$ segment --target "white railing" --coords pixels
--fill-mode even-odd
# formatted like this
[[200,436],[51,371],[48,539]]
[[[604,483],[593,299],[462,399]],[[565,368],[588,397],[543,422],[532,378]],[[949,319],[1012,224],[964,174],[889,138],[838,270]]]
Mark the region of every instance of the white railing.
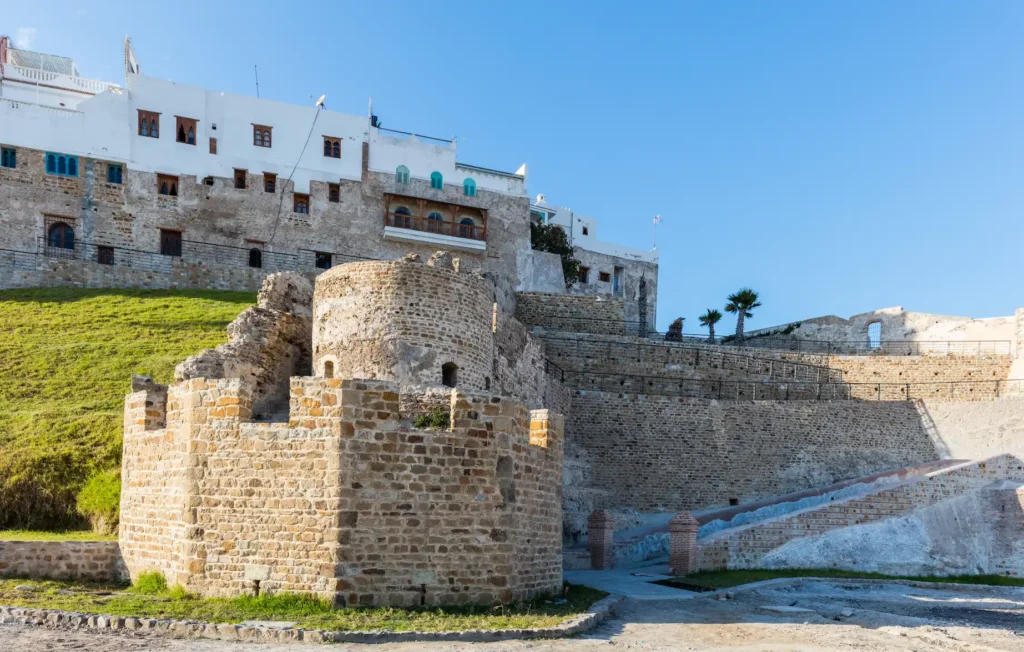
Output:
[[90,93],[99,93],[109,89],[120,89],[118,85],[96,80],[60,74],[13,64],[5,64],[4,69],[4,76],[34,83],[51,85],[72,90],[83,90]]
[[82,114],[78,111],[69,109],[5,98],[0,98],[0,108],[5,109],[39,111],[63,118],[69,118]]

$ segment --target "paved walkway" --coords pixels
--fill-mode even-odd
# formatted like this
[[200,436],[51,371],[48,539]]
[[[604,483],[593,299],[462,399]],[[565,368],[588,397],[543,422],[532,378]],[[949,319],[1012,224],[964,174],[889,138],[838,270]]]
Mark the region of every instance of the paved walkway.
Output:
[[571,583],[582,585],[624,596],[629,599],[644,601],[653,600],[688,600],[700,594],[657,584],[653,582],[672,578],[668,566],[661,560],[650,565],[630,568],[603,570],[586,570],[564,571],[564,578]]

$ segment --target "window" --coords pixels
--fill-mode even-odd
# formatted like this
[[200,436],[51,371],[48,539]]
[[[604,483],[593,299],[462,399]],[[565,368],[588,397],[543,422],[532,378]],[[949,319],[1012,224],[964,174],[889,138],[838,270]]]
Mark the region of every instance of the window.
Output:
[[176,120],[176,142],[192,145],[196,145],[196,120],[179,116],[175,116]]
[[433,233],[439,233],[442,231],[444,218],[441,213],[435,211],[430,213],[426,216],[428,221],[423,224],[426,231]]
[[396,173],[395,177],[396,183],[403,184],[408,184],[410,181],[410,173],[408,167],[401,165],[396,169]]
[[406,206],[401,206],[394,210],[395,217],[394,222],[394,226],[401,228],[412,228],[411,212]]
[[176,176],[161,174],[157,174],[157,182],[158,194],[166,196],[178,196],[178,177]]
[[457,384],[457,378],[458,366],[453,362],[447,362],[442,365],[442,384],[445,386],[454,388]]
[[611,277],[610,273],[604,272],[600,272],[599,275],[599,281],[602,282],[606,282],[606,283],[611,281]]
[[466,178],[463,183],[464,189],[464,194],[467,196],[476,196],[476,184],[474,180],[470,178]]
[[339,138],[324,136],[324,157],[340,158],[341,154],[341,144]]
[[234,169],[234,187],[237,189],[245,189],[246,185],[247,171],[240,169]]
[[118,164],[107,164],[107,182],[113,184],[122,184],[123,172],[122,166]]
[[113,247],[101,245],[97,247],[97,263],[104,265],[115,265],[115,251]]
[[249,249],[248,258],[248,266],[252,268],[262,268],[262,251],[258,248],[254,248]]
[[272,193],[276,192],[276,174],[264,172],[263,176],[264,178],[264,188],[265,192]]
[[78,168],[77,157],[54,153],[46,153],[46,173],[59,176],[78,177]]
[[472,238],[474,234],[475,221],[471,218],[465,217],[459,221],[458,236],[464,238]]
[[578,277],[579,283],[584,284],[589,284],[589,278],[590,268],[581,266],[579,269]]
[[324,377],[329,378],[333,378],[334,374],[334,363],[331,361],[325,361],[324,366]]
[[874,322],[868,325],[867,334],[868,332],[868,346],[872,349],[876,349],[881,347],[881,336],[882,326],[881,322]]
[[303,194],[295,193],[293,203],[294,212],[301,214],[309,214],[309,195]]
[[138,135],[146,137],[159,138],[159,113],[141,110],[138,110]]
[[617,266],[613,268],[614,273],[613,276],[613,294],[621,296],[624,292],[624,285],[623,281],[624,271],[623,267]]
[[327,252],[315,252],[315,267],[319,269],[330,269],[332,265],[332,254]]
[[209,140],[209,153],[213,155],[217,155],[217,139],[212,136]]
[[214,184],[214,180],[212,176],[205,176],[203,180],[203,184],[209,186],[213,186]]
[[587,226],[583,226],[582,229],[582,235],[587,236],[589,235],[589,230]]
[[328,198],[329,202],[336,203],[340,202],[340,184],[328,184]]
[[546,213],[539,211],[530,210],[531,219],[536,222],[542,224],[546,222]]
[[253,125],[254,133],[253,139],[254,143],[254,146],[271,147],[271,132],[272,128],[268,126],[258,125]]
[[431,188],[438,189],[443,189],[444,186],[441,172],[433,171],[430,176]]
[[16,150],[9,148],[2,148],[0,151],[0,167],[11,168],[16,168]]
[[62,249],[73,250],[75,243],[75,237],[73,228],[65,222],[55,222],[49,226],[47,234],[47,243],[49,247]]
[[168,256],[181,257],[182,253],[182,231],[160,229],[160,254]]

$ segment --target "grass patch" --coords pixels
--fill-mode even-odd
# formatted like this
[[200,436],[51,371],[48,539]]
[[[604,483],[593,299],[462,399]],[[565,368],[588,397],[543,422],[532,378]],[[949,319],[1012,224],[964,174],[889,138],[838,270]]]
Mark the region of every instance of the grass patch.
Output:
[[[454,631],[470,629],[495,629],[551,627],[584,612],[595,602],[608,594],[584,587],[571,586],[563,605],[543,599],[512,605],[492,607],[412,608],[361,608],[333,609],[329,602],[307,595],[285,594],[201,599],[174,588],[165,588],[154,593],[140,593],[137,587],[52,581],[0,580],[0,605],[65,610],[89,613],[150,618],[190,619],[220,623],[238,623],[248,620],[295,621],[299,627],[337,631],[391,630],[396,631]],[[30,586],[33,591],[15,590],[15,586]]]
[[0,530],[0,541],[94,541],[117,540],[117,535],[101,535],[89,530],[50,531],[28,530]]
[[732,587],[755,582],[783,578],[814,577],[848,579],[870,579],[903,580],[1001,586],[1024,586],[1024,578],[995,575],[983,575],[933,576],[888,575],[879,573],[826,569],[750,569],[748,570],[706,571],[658,582],[665,585],[690,590],[703,590],[708,591]]
[[123,397],[128,392],[131,374],[150,374],[159,382],[170,382],[174,367],[187,356],[226,341],[226,325],[255,299],[251,293],[200,291],[95,290],[74,288],[39,288],[0,291],[0,432],[0,527],[71,529],[83,523],[76,507],[76,495],[93,473],[117,467],[120,462]]

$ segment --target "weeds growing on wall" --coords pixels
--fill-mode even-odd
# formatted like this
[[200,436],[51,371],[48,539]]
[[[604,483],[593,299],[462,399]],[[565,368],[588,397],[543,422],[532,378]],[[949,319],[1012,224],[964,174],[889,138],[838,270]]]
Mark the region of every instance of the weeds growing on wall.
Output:
[[256,298],[252,294],[208,291],[91,290],[74,288],[42,288],[0,291],[0,431],[0,528],[65,529],[84,525],[77,508],[78,494],[91,474],[119,466],[124,395],[129,392],[131,374],[151,374],[159,383],[172,381],[174,367],[187,356],[226,341],[226,325]]
[[418,429],[447,430],[450,426],[450,411],[441,407],[436,407],[428,413],[416,416],[413,420],[413,426]]

